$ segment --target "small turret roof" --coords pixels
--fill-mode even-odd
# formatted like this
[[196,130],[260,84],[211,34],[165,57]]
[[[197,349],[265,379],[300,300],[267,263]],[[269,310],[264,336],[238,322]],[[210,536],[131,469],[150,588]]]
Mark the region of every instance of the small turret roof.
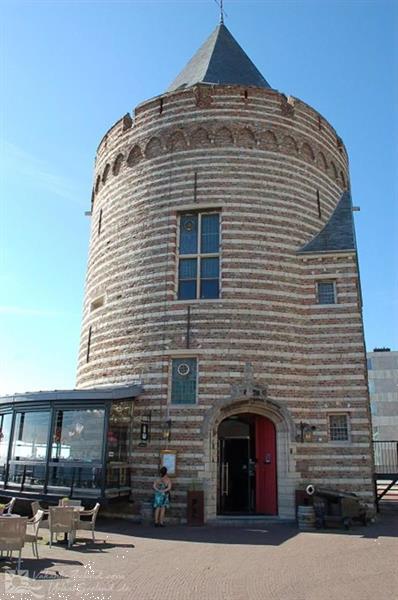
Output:
[[223,23],[220,23],[180,73],[170,86],[167,91],[174,91],[181,88],[189,87],[198,83],[221,84],[237,84],[267,88],[271,87]]
[[346,191],[342,195],[336,207],[329,220],[318,234],[304,246],[299,249],[298,253],[329,252],[351,250],[356,250],[356,245],[351,196],[350,192]]

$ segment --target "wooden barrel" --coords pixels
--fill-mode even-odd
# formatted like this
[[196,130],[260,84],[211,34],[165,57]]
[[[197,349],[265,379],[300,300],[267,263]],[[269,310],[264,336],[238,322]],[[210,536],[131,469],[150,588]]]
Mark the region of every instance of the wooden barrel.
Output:
[[304,531],[315,530],[315,512],[313,506],[306,506],[300,505],[297,510],[298,526],[300,530]]

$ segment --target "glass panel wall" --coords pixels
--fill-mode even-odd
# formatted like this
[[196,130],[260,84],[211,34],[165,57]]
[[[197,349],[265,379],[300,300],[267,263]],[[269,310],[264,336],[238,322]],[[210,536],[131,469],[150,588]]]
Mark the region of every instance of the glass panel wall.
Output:
[[110,415],[107,440],[108,447],[107,484],[107,489],[118,489],[125,488],[130,486],[129,476],[128,461],[130,450],[129,446],[130,442],[130,432],[132,416],[132,402],[128,401],[121,401],[119,402],[113,402]]
[[101,462],[102,458],[103,444],[103,432],[105,416],[105,409],[77,409],[75,410],[57,410],[55,418],[55,422],[52,442],[51,461],[79,461],[90,462],[97,461]]
[[94,406],[83,402],[83,406],[70,403],[61,406],[59,402],[53,405],[49,402],[45,409],[42,402],[36,411],[29,407],[15,407],[13,411],[3,406],[4,413],[0,414],[0,487],[16,492],[36,493],[39,497],[45,495],[70,496],[99,498],[103,492],[110,497],[130,493],[130,467],[129,463],[132,419],[132,400],[109,402],[109,413],[105,401]]
[[8,456],[9,445],[11,436],[12,417],[12,413],[0,415],[0,483],[4,483],[5,479],[5,475]]
[[16,413],[11,451],[11,459],[9,468],[8,483],[11,487],[17,487],[21,490],[39,490],[43,488],[45,481],[47,447],[50,424],[50,418],[51,414],[49,410],[44,411],[23,411]]
[[101,408],[80,409],[56,409],[52,439],[48,483],[48,491],[53,492],[62,489],[64,493],[78,495],[82,493],[97,493],[102,485],[102,467],[105,415],[105,409]]

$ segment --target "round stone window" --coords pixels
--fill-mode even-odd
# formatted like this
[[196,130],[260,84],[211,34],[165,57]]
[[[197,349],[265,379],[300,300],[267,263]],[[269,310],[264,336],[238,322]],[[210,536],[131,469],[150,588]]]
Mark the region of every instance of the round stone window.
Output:
[[189,365],[185,363],[178,364],[177,371],[180,376],[187,376],[190,372],[190,367]]

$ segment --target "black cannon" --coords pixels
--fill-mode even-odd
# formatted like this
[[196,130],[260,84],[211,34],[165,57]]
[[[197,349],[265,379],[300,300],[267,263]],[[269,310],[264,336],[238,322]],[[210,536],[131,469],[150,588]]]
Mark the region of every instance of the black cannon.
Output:
[[356,494],[329,490],[315,487],[314,485],[308,485],[306,489],[306,493],[313,498],[313,505],[315,513],[315,527],[320,528],[342,526],[347,529],[355,522],[359,522],[366,526],[369,519],[367,506],[360,500]]

